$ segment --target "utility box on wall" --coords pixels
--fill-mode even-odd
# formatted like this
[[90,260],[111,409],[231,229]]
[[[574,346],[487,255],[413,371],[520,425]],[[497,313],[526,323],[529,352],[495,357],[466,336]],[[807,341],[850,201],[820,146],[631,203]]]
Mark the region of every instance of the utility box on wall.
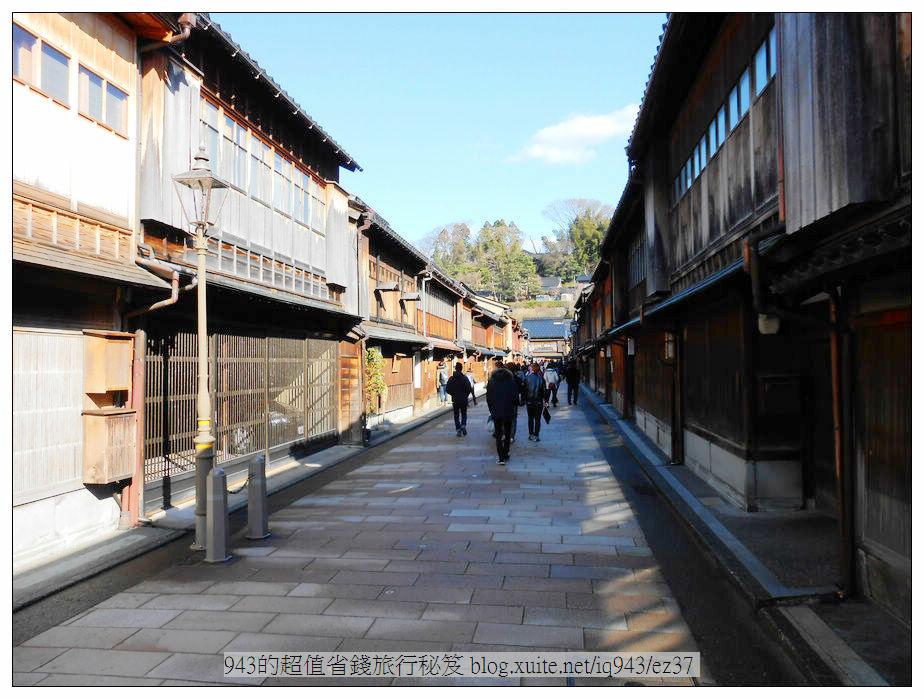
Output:
[[127,407],[131,402],[134,337],[132,333],[109,331],[84,330],[84,397],[82,414],[84,426],[84,466],[83,483],[88,484],[106,484],[130,478],[134,472],[136,449],[136,410]]

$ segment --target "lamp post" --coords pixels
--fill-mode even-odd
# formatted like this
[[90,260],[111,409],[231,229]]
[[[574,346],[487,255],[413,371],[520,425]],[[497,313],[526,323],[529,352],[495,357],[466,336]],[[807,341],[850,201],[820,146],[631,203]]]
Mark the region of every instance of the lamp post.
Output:
[[198,359],[197,434],[194,439],[196,467],[195,539],[191,548],[202,551],[205,547],[206,533],[206,479],[214,464],[214,438],[211,428],[211,411],[208,382],[208,345],[206,299],[206,272],[205,257],[207,250],[207,230],[215,222],[209,220],[210,209],[213,205],[213,191],[218,200],[213,219],[217,220],[228,193],[228,184],[213,174],[209,167],[209,159],[204,145],[200,145],[191,170],[173,177],[174,185],[187,223],[195,229],[194,246],[197,252],[198,270]]

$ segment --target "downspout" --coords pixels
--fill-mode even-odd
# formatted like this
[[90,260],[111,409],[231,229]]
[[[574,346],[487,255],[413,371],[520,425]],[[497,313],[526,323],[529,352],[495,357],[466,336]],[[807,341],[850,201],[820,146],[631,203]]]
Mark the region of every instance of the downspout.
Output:
[[848,498],[848,483],[845,472],[843,444],[842,398],[840,365],[841,359],[839,334],[836,329],[839,318],[839,297],[835,289],[831,289],[829,305],[832,328],[829,335],[831,358],[832,406],[834,441],[834,455],[837,490],[837,501],[840,541],[840,561],[842,586],[838,593],[840,598],[852,596],[854,586],[852,533],[853,529],[853,511]]
[[839,328],[838,297],[836,290],[829,290],[830,302],[830,320],[826,321],[812,316],[782,309],[765,301],[760,282],[760,269],[758,249],[759,240],[773,233],[749,236],[744,247],[744,267],[750,278],[754,309],[759,313],[770,314],[822,329],[828,333],[831,357],[832,409],[833,420],[836,491],[839,525],[839,549],[841,588],[839,595],[842,599],[853,592],[853,546],[852,537],[854,512],[847,498],[847,482],[844,465],[840,357],[840,336],[843,331]]
[[[361,442],[364,446],[368,446],[370,437],[367,427],[366,382],[366,373],[365,369],[366,363],[366,342],[365,335],[359,340],[359,388],[361,409],[360,422]],[[360,299],[361,293],[363,276],[361,236],[372,226],[374,212],[371,208],[367,210],[364,216],[365,220],[362,225],[357,226],[357,268],[358,272],[357,287],[358,294],[357,301],[357,311],[362,318],[368,318],[371,308],[364,315],[363,306],[369,302],[369,295],[368,290]]]
[[179,294],[197,287],[198,283],[198,276],[194,275],[191,283],[181,288],[179,286],[179,272],[156,261],[144,259],[137,259],[136,263],[145,267],[163,276],[170,275],[171,283],[171,294],[169,298],[157,302],[148,307],[136,309],[126,314],[123,318],[126,320],[148,312],[174,304],[178,301]]
[[775,20],[776,31],[775,36],[777,62],[775,79],[777,131],[778,165],[778,186],[779,218],[781,222],[786,220],[784,160],[783,119],[781,76],[780,65],[782,44],[781,39],[782,28],[780,21],[782,13],[775,13]]
[[196,13],[191,13],[187,12],[180,15],[178,21],[181,27],[181,32],[178,34],[175,33],[163,38],[156,43],[141,47],[140,52],[145,53],[162,48],[166,45],[174,45],[182,42],[189,38],[191,31],[197,24],[197,18]]

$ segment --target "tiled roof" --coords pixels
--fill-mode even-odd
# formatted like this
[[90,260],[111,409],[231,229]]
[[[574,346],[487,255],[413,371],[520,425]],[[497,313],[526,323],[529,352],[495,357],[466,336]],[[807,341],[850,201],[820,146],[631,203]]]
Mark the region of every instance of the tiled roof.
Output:
[[561,278],[556,276],[552,276],[550,277],[540,277],[540,281],[542,289],[553,289],[559,287],[561,283]]
[[523,326],[529,331],[530,339],[534,340],[544,338],[557,338],[566,339],[570,334],[570,322],[568,318],[547,318],[545,319],[527,319],[523,321]]

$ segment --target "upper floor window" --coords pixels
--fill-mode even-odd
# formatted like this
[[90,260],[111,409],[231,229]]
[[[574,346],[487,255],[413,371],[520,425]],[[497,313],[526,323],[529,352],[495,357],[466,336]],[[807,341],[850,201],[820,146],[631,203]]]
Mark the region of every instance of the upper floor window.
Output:
[[774,26],[770,31],[768,38],[769,54],[769,73],[770,77],[775,76],[777,67],[777,60],[776,31]]
[[127,110],[128,96],[125,92],[113,85],[85,67],[80,65],[78,71],[78,109],[80,113],[100,123],[104,124],[119,134],[123,135],[127,134]]
[[313,181],[311,177],[305,173],[296,169],[294,181],[294,201],[295,209],[294,216],[296,221],[306,226],[310,226],[311,204],[311,185]]
[[291,194],[292,164],[277,153],[275,156],[275,168],[274,189],[275,195],[274,204],[276,209],[282,213],[290,216],[292,215],[291,200]]
[[16,76],[27,82],[37,84],[37,77],[35,67],[35,59],[38,47],[38,38],[18,25],[13,24],[13,71]]
[[84,67],[80,65],[78,77],[78,108],[80,112],[98,121],[103,122],[103,79]]
[[755,95],[759,95],[768,83],[770,78],[774,76],[776,72],[776,51],[775,26],[769,33],[768,37],[761,44],[754,58],[754,69]]
[[768,70],[768,60],[767,41],[763,42],[755,55],[754,64],[755,94],[759,94],[767,84],[769,79]]
[[318,234],[324,235],[326,227],[325,224],[325,190],[316,182],[312,180],[312,199],[311,228]]
[[641,231],[633,240],[630,246],[628,258],[628,268],[627,273],[629,290],[633,288],[642,282],[646,277],[646,272],[644,235]]
[[43,92],[65,105],[69,105],[69,80],[70,58],[18,25],[13,24],[13,74],[22,80],[40,88]]
[[248,136],[247,129],[225,114],[222,128],[221,175],[234,186],[245,191],[247,187],[247,146]]

